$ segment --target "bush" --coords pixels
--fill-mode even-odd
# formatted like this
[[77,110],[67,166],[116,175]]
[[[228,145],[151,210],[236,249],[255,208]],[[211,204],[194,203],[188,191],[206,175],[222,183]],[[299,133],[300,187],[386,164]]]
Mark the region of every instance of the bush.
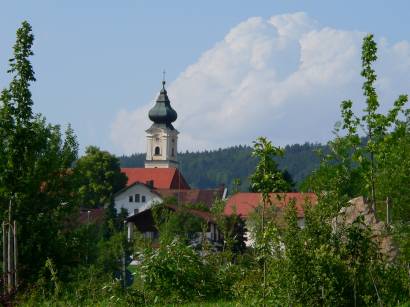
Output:
[[215,292],[214,285],[212,278],[211,270],[198,254],[190,247],[181,242],[179,239],[174,239],[169,245],[163,245],[158,249],[148,249],[141,255],[142,263],[139,268],[140,276],[143,286],[144,291],[148,296],[147,301],[157,302],[159,300],[169,303],[200,300],[211,295]]

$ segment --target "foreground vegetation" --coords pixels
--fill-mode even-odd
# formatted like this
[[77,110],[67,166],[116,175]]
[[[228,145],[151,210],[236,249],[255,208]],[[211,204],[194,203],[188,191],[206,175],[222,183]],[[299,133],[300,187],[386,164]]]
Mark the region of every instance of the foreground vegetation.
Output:
[[[316,192],[319,198],[317,206],[305,205],[305,227],[299,228],[294,203],[289,205],[282,219],[270,202],[269,192],[286,191],[292,188],[287,175],[280,171],[276,161],[284,152],[262,137],[255,142],[252,153],[255,164],[249,181],[251,190],[262,193],[263,202],[246,224],[254,240],[252,247],[244,247],[244,222],[238,217],[224,217],[224,202],[216,202],[211,212],[225,238],[218,249],[204,239],[195,248],[190,244],[192,235],[205,228],[200,221],[189,218],[184,211],[166,214],[158,207],[155,223],[160,235],[156,243],[137,235],[131,243],[126,240],[121,215],[113,211],[112,194],[124,186],[126,178],[121,175],[118,159],[94,147],[89,147],[84,157],[78,158],[74,132],[68,127],[63,137],[59,126],[47,124],[43,117],[33,114],[29,84],[36,80],[29,59],[34,38],[29,24],[24,22],[18,32],[10,67],[12,81],[0,97],[0,133],[2,144],[0,148],[0,216],[3,221],[9,217],[17,221],[19,244],[19,286],[15,295],[1,297],[2,303],[26,306],[74,306],[179,305],[183,304],[232,306],[243,305],[282,305],[303,306],[334,305],[346,306],[403,305],[410,300],[410,114],[406,108],[407,96],[400,96],[386,115],[378,113],[379,102],[374,87],[376,76],[372,68],[377,49],[371,34],[364,39],[362,56],[365,104],[364,114],[354,115],[351,101],[342,101],[342,117],[334,139],[328,145],[329,150],[320,157],[320,165],[302,185],[303,189]],[[360,217],[348,225],[334,227],[332,222],[349,199],[361,195],[365,196],[378,218],[387,218],[383,235],[393,237],[400,252],[394,259],[388,258],[374,239],[370,226]],[[108,204],[104,223],[78,222],[79,203],[84,208],[97,208]],[[132,268],[133,276],[123,268],[129,265],[130,255],[140,263]],[[391,206],[388,220],[382,205],[387,198]]]

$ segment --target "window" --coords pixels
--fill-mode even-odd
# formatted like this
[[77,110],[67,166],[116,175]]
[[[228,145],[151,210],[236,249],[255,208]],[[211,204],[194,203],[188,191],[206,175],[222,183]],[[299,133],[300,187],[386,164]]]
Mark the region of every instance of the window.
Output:
[[175,141],[176,140],[172,139],[172,143],[175,143]]
[[135,202],[139,203],[140,201],[140,194],[135,194]]
[[145,195],[142,195],[141,198],[141,202],[144,203],[146,202],[146,198]]
[[172,148],[172,156],[174,156],[174,148]]
[[134,209],[134,214],[138,214],[139,213],[139,209]]
[[159,146],[155,147],[154,155],[155,154],[156,155],[160,155],[160,147]]
[[129,197],[129,202],[133,202],[133,196],[131,194]]

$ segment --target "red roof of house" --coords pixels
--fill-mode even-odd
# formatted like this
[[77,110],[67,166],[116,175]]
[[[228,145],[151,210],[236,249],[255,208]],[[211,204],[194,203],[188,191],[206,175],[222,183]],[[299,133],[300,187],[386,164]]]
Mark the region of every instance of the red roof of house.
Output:
[[164,198],[169,197],[174,197],[182,204],[196,204],[200,203],[204,204],[210,208],[213,204],[216,199],[222,199],[225,186],[220,186],[219,188],[213,189],[191,189],[187,190],[169,189],[156,189],[155,191],[159,194]]
[[[230,197],[227,201],[224,211],[226,215],[230,215],[235,213],[244,217],[248,217],[255,209],[257,207],[262,204],[262,193],[237,193]],[[309,203],[313,205],[317,204],[317,195],[313,193],[303,193],[293,192],[291,193],[271,193],[270,197],[272,204],[281,209],[287,206],[292,200],[296,202],[295,203],[296,208],[298,217],[300,218],[304,216],[304,212],[303,208],[304,204]]]
[[157,189],[190,189],[188,184],[178,169],[174,168],[121,168],[121,171],[127,175],[128,179],[127,186],[133,185],[136,181],[145,184],[149,184],[149,181],[153,181],[153,187]]
[[214,222],[214,220],[213,216],[211,212],[204,211],[195,209],[187,208],[182,209],[182,208],[175,205],[164,205],[167,207],[173,210],[174,211],[185,210],[189,212],[189,213],[202,219],[208,222]]

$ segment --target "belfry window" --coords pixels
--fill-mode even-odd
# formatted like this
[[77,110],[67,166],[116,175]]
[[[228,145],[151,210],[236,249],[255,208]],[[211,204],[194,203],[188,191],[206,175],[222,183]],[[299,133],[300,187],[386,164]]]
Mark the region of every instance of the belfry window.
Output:
[[156,148],[155,146],[154,154],[156,155],[160,155],[160,148],[158,145]]
[[172,148],[172,157],[174,157],[174,148]]

